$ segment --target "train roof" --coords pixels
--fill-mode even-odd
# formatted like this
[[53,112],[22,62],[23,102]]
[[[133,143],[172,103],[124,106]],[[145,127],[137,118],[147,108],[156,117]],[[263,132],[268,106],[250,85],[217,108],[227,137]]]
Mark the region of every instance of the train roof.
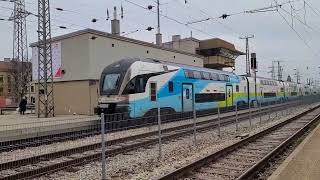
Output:
[[121,69],[127,69],[135,62],[139,61],[144,62],[155,63],[159,63],[164,65],[168,65],[177,66],[182,68],[186,68],[192,70],[205,71],[218,73],[228,75],[233,75],[237,76],[235,73],[224,71],[212,69],[204,68],[195,66],[187,65],[176,63],[160,60],[149,58],[126,58],[124,59],[120,59],[122,60],[113,63],[105,68],[102,73],[107,74],[105,73],[110,72],[111,68],[117,65],[120,65]]

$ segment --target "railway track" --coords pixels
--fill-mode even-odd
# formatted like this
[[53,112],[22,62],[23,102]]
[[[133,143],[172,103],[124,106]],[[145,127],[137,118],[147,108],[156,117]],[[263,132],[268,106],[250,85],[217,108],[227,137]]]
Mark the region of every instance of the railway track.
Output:
[[300,137],[304,135],[306,131],[310,130],[313,124],[318,122],[320,119],[320,107],[319,105],[301,114],[290,119],[244,139],[215,153],[209,155],[172,172],[158,179],[161,180],[184,179],[213,179],[217,180],[224,179],[236,179],[240,180],[255,179],[259,179],[259,175],[268,167],[270,162],[280,154]]
[[[20,179],[40,176],[45,174],[79,165],[92,161],[99,160],[101,157],[100,143],[80,147],[38,156],[0,164],[0,179]],[[158,143],[157,131],[139,135],[110,141],[106,142],[107,146],[107,156],[112,156],[143,147],[147,147]],[[161,132],[163,133],[162,140],[165,141],[175,140],[178,137],[182,137],[193,133],[192,124],[166,129]],[[212,121],[204,121],[197,124],[197,130],[202,132],[210,130],[218,126],[218,122],[210,120]],[[235,118],[232,116],[221,120],[221,125],[223,126],[234,123]],[[240,114],[238,117],[239,121],[248,120],[248,114]],[[263,111],[260,113],[264,114],[270,111],[275,111],[275,109],[268,108],[270,109]],[[258,116],[260,112],[252,112],[252,117]],[[287,108],[287,106],[282,106],[281,108],[277,106],[277,110],[281,110]]]
[[[100,126],[97,126],[96,128],[85,130],[75,132],[71,132],[56,134],[48,136],[43,136],[24,139],[9,141],[4,142],[0,142],[0,153],[3,152],[14,151],[12,150],[23,149],[29,147],[35,147],[43,145],[46,145],[59,142],[63,142],[73,140],[89,137],[95,136],[100,134]],[[265,106],[260,109],[262,109],[262,113],[266,113],[270,111],[270,110],[274,110],[286,108],[289,106],[294,106],[300,104],[298,102],[292,101],[293,102],[277,105],[270,106]],[[258,109],[252,111],[253,114],[259,111]],[[241,110],[240,112],[239,110],[239,115],[243,114],[243,110]],[[211,121],[212,120],[207,121],[203,123],[207,123]],[[206,116],[215,115],[213,114],[209,114]],[[203,115],[201,116],[198,117],[207,117]],[[222,117],[225,118],[229,118],[230,116],[228,117]],[[187,127],[183,127],[181,128],[185,128]]]

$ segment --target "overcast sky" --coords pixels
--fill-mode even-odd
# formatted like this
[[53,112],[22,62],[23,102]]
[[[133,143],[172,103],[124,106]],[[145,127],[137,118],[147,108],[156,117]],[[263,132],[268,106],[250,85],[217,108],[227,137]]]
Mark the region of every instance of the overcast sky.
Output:
[[[273,60],[281,60],[284,67],[284,80],[289,73],[293,76],[295,67],[299,69],[304,79],[308,77],[315,78],[319,77],[320,39],[320,0],[307,0],[304,8],[304,0],[297,0],[293,3],[284,5],[279,9],[279,13],[274,11],[261,13],[249,14],[245,14],[241,12],[270,6],[273,0],[256,1],[248,0],[187,0],[187,5],[184,0],[160,0],[161,4],[161,13],[182,23],[181,24],[163,17],[161,19],[161,31],[163,35],[164,41],[169,41],[172,35],[179,34],[183,37],[189,37],[192,31],[194,37],[200,39],[207,39],[216,37],[221,38],[234,43],[237,49],[245,52],[245,41],[238,38],[241,36],[254,34],[255,38],[250,40],[250,48],[252,52],[256,52],[259,63],[259,76],[271,77],[268,72]],[[113,0],[51,0],[52,33],[52,37],[85,28],[91,28],[110,32],[110,21],[106,21],[106,12],[108,8],[111,17],[113,13],[113,6],[117,6],[120,10],[121,3],[124,8],[124,17],[121,21],[121,31],[126,33],[137,30],[141,31],[128,35],[128,37],[151,42],[155,41],[155,30],[150,32],[143,30],[150,26],[156,28],[157,23],[156,14],[152,12],[132,4],[131,2],[147,7],[149,5],[156,5],[153,0]],[[12,38],[13,26],[12,22],[0,21],[0,59],[12,56]],[[32,16],[28,16],[28,37],[29,43],[37,41],[37,19]],[[11,15],[13,4],[9,2],[0,2],[0,18],[7,18]],[[189,22],[204,19],[211,17],[218,17],[225,13],[230,14],[238,14],[224,19],[212,20],[190,25],[190,28],[182,24]],[[240,74],[245,73],[245,56],[237,58],[236,72]],[[37,0],[26,0],[27,11],[37,13]],[[294,9],[293,29],[288,25],[292,25],[291,10],[291,4]],[[54,8],[64,8],[64,12],[58,11]],[[99,20],[95,23],[90,22],[94,18]],[[289,0],[279,0],[277,3],[286,2]],[[57,26],[64,26],[68,29],[61,29]]]

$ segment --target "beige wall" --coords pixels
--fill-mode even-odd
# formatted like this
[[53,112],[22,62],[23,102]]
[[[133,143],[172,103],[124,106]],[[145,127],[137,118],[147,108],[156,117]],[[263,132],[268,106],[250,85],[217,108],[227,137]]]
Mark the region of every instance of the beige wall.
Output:
[[[59,82],[54,82],[54,97],[55,111],[55,115],[68,115],[72,114],[87,115],[94,115],[94,107],[97,107],[98,95],[98,83],[95,79],[90,82],[91,81],[87,80],[85,81],[81,81]],[[35,102],[38,103],[38,101]],[[37,109],[37,104],[36,107]]]
[[83,35],[69,38],[62,41],[61,40],[62,58],[62,68],[66,73],[62,75],[62,78],[56,78],[55,81],[61,81],[80,80],[89,79],[90,52],[89,51],[89,38],[92,37],[87,34]]
[[54,87],[55,109],[55,114],[59,115],[64,114],[72,114],[93,115],[93,108],[97,106],[97,101],[98,101],[97,97],[98,82],[94,85],[89,86],[89,81],[72,81],[70,82],[64,82],[54,83]]
[[[203,67],[203,61],[201,58],[194,56],[190,56],[179,53],[157,49],[152,47],[144,46],[132,43],[117,40],[103,37],[99,37],[94,40],[90,40],[90,79],[94,79],[99,78],[102,71],[106,66],[116,61],[120,60],[124,58],[132,57],[145,58],[153,58],[161,60],[168,61],[196,66]],[[111,46],[114,44],[114,47]]]

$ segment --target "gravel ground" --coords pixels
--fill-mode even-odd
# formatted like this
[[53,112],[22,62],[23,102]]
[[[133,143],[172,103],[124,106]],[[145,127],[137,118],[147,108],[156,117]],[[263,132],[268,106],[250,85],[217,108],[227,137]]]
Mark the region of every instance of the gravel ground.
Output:
[[[149,148],[143,148],[124,154],[118,155],[107,160],[107,169],[108,177],[112,179],[156,179],[160,176],[195,160],[199,158],[217,151],[240,140],[239,138],[234,138],[240,134],[251,133],[252,134],[260,131],[280,122],[285,120],[306,109],[306,107],[296,108],[292,114],[280,119],[278,114],[277,122],[272,120],[267,121],[269,115],[263,116],[263,124],[259,125],[260,118],[256,118],[252,120],[253,127],[250,133],[250,129],[248,121],[239,123],[239,131],[235,133],[235,124],[221,128],[221,138],[218,137],[217,129],[210,131],[197,134],[197,147],[194,146],[193,140],[193,136],[189,136],[177,139],[176,141],[168,143],[162,145],[162,152],[163,156],[161,160],[158,159],[158,146],[156,145]],[[84,179],[101,179],[101,162],[93,162],[83,166],[72,168],[39,178],[38,179]],[[276,117],[273,113],[271,117]]]
[[[36,147],[30,147],[23,149],[15,150],[7,152],[0,153],[0,163],[22,159],[36,156],[55,152],[64,150],[83,146],[101,142],[101,135],[94,136],[78,139],[71,141],[62,142],[49,144]],[[116,139],[142,134],[148,132],[156,131],[158,128],[157,124],[153,126],[134,129],[130,129],[130,130],[111,133],[108,133],[105,139],[110,140]],[[182,121],[167,123],[162,125],[162,129],[180,126],[192,123],[193,122],[187,121]],[[208,117],[202,117],[198,118],[197,122],[200,122],[208,120]],[[221,115],[222,118],[226,116],[235,113],[226,113]],[[57,121],[62,121],[65,117],[56,117],[56,119],[60,119]],[[84,118],[77,121],[82,121],[87,120],[87,117],[81,117]],[[213,114],[212,118],[216,118],[218,116]],[[73,117],[76,118],[81,118],[79,117]],[[243,111],[248,111],[247,109]],[[52,122],[53,124],[56,122]],[[32,124],[29,125],[32,126]]]

